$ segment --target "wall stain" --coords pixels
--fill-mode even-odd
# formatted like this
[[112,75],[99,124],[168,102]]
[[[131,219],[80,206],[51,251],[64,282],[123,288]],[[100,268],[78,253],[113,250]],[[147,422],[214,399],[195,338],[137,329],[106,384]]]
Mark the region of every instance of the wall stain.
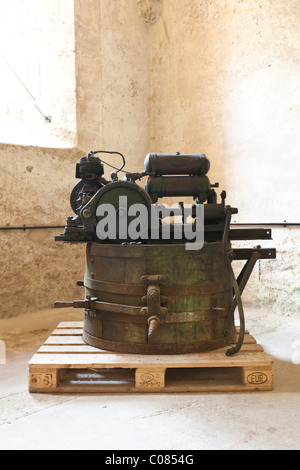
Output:
[[140,16],[144,19],[147,24],[153,24],[157,22],[161,15],[162,7],[162,0],[137,0]]

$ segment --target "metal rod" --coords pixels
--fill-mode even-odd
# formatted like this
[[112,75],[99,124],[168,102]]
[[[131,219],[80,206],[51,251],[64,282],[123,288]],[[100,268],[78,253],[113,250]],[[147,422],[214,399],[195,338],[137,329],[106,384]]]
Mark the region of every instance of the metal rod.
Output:
[[231,223],[232,226],[284,226],[282,227],[291,226],[300,226],[300,223],[281,222],[276,222],[278,223]]
[[[26,231],[24,230],[43,229],[64,229],[66,225],[59,225],[53,226],[55,225],[37,226],[28,226],[25,224],[22,226],[4,226],[0,227],[0,231],[15,230],[21,230]],[[231,223],[230,226],[280,226],[284,227],[293,226],[300,226],[300,223],[279,222],[277,223]]]
[[44,229],[57,229],[61,228],[61,229],[65,228],[65,225],[61,226],[38,226],[28,226],[24,225],[22,226],[8,226],[0,227],[0,231],[15,230],[21,230],[25,231],[25,230]]
[[[238,308],[240,323],[240,330],[238,339],[237,344],[233,347],[229,348],[226,352],[226,356],[231,356],[237,353],[241,348],[244,340],[245,330],[245,320],[244,311],[242,303],[240,290],[228,255],[227,246],[228,237],[232,214],[228,208],[226,211],[225,226],[222,241],[222,248],[227,267],[232,279],[234,293],[235,293],[236,304]],[[234,314],[235,306],[228,316],[227,321],[228,321],[230,316]]]
[[[240,294],[241,296],[243,292],[249,279],[252,272],[257,261],[257,260],[261,259],[261,254],[257,251],[254,250],[251,256],[247,261],[242,270],[237,280],[238,285]],[[236,295],[233,300],[233,303],[229,313],[229,315],[232,315],[237,305],[237,300]]]

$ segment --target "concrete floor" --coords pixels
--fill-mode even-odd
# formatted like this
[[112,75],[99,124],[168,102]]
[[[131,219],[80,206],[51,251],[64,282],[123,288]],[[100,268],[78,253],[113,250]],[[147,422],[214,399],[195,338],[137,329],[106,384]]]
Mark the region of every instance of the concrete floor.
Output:
[[35,312],[18,318],[0,320],[0,339],[6,342],[6,365],[0,365],[0,450],[53,450],[57,449],[150,450],[247,450],[300,449],[300,345],[300,317],[297,311],[294,316],[284,317],[245,306],[247,329],[274,359],[274,391],[268,392],[165,394],[124,394],[56,395],[32,394],[28,393],[28,362],[60,321],[82,320],[82,314],[70,309]]

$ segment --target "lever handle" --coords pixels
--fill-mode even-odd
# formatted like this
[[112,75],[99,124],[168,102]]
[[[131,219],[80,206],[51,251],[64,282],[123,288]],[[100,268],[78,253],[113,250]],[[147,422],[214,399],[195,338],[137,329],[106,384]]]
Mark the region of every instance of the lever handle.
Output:
[[71,307],[76,308],[89,308],[89,301],[87,300],[80,300],[78,301],[69,302],[65,301],[57,301],[54,303],[54,307],[57,308],[67,308]]
[[73,306],[73,302],[65,302],[61,301],[57,301],[54,303],[54,307],[57,308],[64,308],[71,307]]

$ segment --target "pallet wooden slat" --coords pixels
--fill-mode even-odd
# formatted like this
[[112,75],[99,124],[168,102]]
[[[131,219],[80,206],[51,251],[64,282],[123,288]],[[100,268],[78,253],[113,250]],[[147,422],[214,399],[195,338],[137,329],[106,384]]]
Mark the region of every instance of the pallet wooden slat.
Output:
[[57,327],[57,329],[62,328],[78,328],[82,330],[83,326],[83,321],[71,321],[73,322],[68,321],[70,322],[60,322]]
[[81,333],[77,335],[71,336],[65,335],[59,336],[51,336],[46,340],[44,344],[51,345],[51,344],[60,345],[67,345],[65,344],[74,345],[82,345],[87,344],[83,341]]
[[91,393],[136,392],[140,393],[151,392],[191,392],[273,390],[273,363],[271,358],[247,331],[245,335],[244,343],[239,353],[229,357],[225,354],[228,347],[208,352],[191,354],[169,355],[151,355],[121,354],[95,348],[86,344],[82,338],[83,322],[61,322],[29,362],[29,391],[41,393]]
[[82,333],[82,328],[58,328],[53,331],[52,336],[80,336]]
[[41,354],[50,353],[64,354],[65,353],[69,354],[76,353],[91,354],[89,353],[102,354],[107,354],[108,351],[105,351],[100,349],[95,351],[95,348],[91,346],[85,344],[75,345],[71,344],[71,345],[50,344],[50,345],[47,344],[40,347],[37,353]]

